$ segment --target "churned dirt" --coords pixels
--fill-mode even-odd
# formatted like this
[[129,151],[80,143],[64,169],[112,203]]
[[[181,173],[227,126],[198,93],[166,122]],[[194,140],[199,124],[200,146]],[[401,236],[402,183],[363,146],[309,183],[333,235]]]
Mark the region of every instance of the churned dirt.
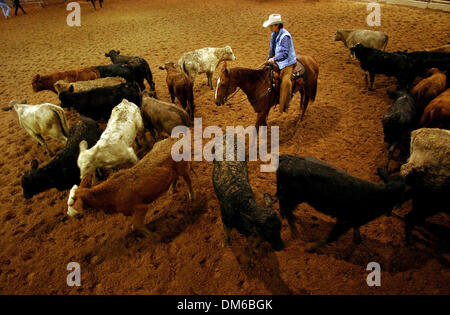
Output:
[[[20,126],[14,112],[0,112],[0,126],[0,293],[40,294],[144,294],[419,294],[450,294],[449,216],[442,214],[429,219],[425,227],[415,232],[416,243],[408,248],[404,244],[403,216],[410,210],[411,204],[407,203],[390,217],[384,216],[361,228],[362,245],[353,245],[351,232],[314,254],[304,253],[305,243],[325,237],[334,223],[333,219],[319,213],[304,203],[294,213],[301,221],[299,237],[293,239],[285,221],[281,232],[287,248],[274,254],[264,242],[257,254],[249,254],[247,240],[233,231],[231,247],[222,248],[223,233],[219,205],[211,183],[212,162],[195,162],[194,188],[198,199],[189,205],[185,183],[179,181],[176,195],[162,197],[151,205],[146,221],[156,236],[154,240],[140,239],[130,232],[131,219],[120,214],[107,215],[102,212],[92,212],[77,220],[66,216],[68,191],[58,192],[53,188],[26,201],[23,197],[19,179],[35,158],[42,166],[51,159]],[[176,61],[184,52],[203,47],[232,46],[237,59],[229,65],[257,68],[267,57],[270,33],[260,25],[270,13],[279,12],[286,21],[285,27],[292,33],[297,53],[315,56],[320,66],[317,101],[309,107],[304,121],[296,125],[299,115],[299,95],[295,96],[287,114],[280,114],[277,107],[270,112],[268,124],[280,128],[280,153],[314,156],[343,169],[355,176],[380,183],[375,170],[385,163],[387,154],[380,120],[391,103],[385,91],[395,87],[395,81],[381,76],[376,77],[374,92],[367,92],[358,62],[348,60],[348,52],[341,42],[332,42],[333,33],[339,28],[366,28],[366,3],[338,1],[196,1],[118,1],[107,0],[103,9],[94,11],[89,3],[81,1],[81,27],[66,26],[67,12],[62,4],[46,7],[26,6],[27,14],[5,20],[0,17],[1,107],[11,100],[27,97],[30,104],[48,102],[59,104],[57,97],[50,91],[34,93],[31,86],[32,75],[109,63],[103,54],[111,49],[120,49],[123,54],[142,56],[150,63],[161,100],[170,100],[165,81],[165,73],[157,68],[167,61]],[[382,4],[381,30],[389,33],[388,51],[422,49],[447,43],[450,37],[450,15],[443,12]],[[230,101],[231,106],[217,107],[214,103],[214,92],[206,87],[206,75],[199,75],[195,84],[196,117],[203,117],[203,126],[254,125],[256,116],[248,101],[238,102],[244,97],[242,92]],[[264,192],[275,193],[275,173],[260,173],[258,161],[249,164],[250,182],[260,203]],[[67,264],[72,261],[81,264],[82,287],[73,288],[66,286]],[[373,261],[380,263],[382,270],[381,287],[368,287],[366,265]],[[75,112],[67,112],[71,124],[78,118]],[[50,147],[60,150],[62,145],[50,139]]]

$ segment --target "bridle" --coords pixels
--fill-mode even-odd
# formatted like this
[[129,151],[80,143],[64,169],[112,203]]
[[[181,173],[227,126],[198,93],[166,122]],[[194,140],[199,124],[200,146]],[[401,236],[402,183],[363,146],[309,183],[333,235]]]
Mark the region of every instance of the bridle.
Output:
[[[226,87],[225,93],[225,97],[223,99],[223,104],[227,103],[226,102],[234,97],[240,89],[240,87],[237,87],[236,91],[229,97],[229,90],[230,84],[228,83]],[[240,102],[243,100],[239,101]]]
[[[270,85],[268,89],[262,94],[256,98],[255,99],[251,99],[249,98],[250,103],[255,103],[259,101],[268,95],[273,91],[274,91],[275,85],[275,80],[273,74],[273,66],[269,65],[265,66],[269,69]],[[229,82],[226,86],[225,92],[225,96],[223,99],[223,104],[224,104],[235,96],[241,89],[240,87],[237,87],[236,91],[230,96],[229,95],[229,90],[230,86]],[[246,100],[244,97],[243,99],[239,100],[236,104],[238,104]]]

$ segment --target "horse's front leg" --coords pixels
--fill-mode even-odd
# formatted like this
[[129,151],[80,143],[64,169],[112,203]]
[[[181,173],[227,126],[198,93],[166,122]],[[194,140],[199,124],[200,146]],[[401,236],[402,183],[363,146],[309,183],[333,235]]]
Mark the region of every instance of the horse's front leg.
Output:
[[269,111],[270,110],[264,110],[262,111],[257,113],[257,118],[255,126],[257,131],[259,132],[259,127],[262,126],[267,126],[267,118]]

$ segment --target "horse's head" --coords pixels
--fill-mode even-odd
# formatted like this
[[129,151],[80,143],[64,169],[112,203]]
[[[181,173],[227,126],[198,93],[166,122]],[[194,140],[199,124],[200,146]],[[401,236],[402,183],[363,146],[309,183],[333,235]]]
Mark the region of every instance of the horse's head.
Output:
[[217,106],[219,106],[225,104],[229,95],[235,91],[237,87],[237,83],[231,78],[230,71],[228,68],[226,63],[225,62],[222,70],[217,81],[216,89],[215,94],[215,102]]

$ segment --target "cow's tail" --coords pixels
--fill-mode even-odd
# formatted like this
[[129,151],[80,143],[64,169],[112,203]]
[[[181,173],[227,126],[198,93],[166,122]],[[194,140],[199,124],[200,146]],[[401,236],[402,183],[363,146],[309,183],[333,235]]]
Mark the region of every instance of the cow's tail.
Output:
[[57,114],[59,123],[60,123],[60,127],[62,132],[65,137],[68,137],[69,132],[67,131],[69,130],[66,117],[63,109],[56,106],[50,106],[51,110]]
[[181,71],[186,74],[188,75],[188,73],[186,69],[185,64],[184,58],[181,58],[179,61],[179,66]]
[[385,42],[383,47],[383,51],[385,51],[389,40],[389,37],[386,33],[385,38]]

